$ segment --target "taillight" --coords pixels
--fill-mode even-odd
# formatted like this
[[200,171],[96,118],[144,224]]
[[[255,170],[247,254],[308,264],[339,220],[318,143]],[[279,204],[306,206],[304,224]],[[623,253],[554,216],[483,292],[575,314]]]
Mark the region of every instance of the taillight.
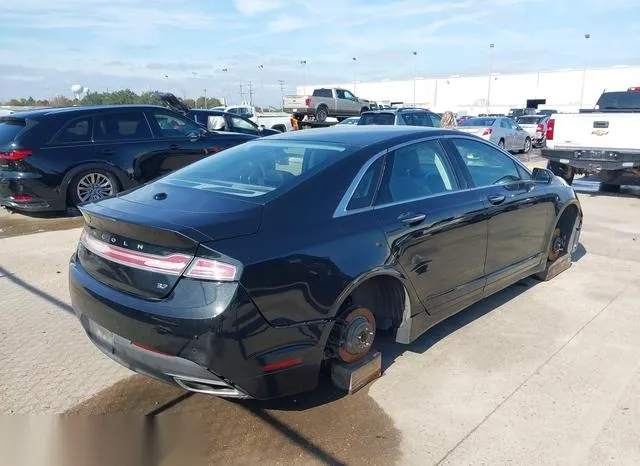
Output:
[[165,256],[143,253],[130,250],[97,240],[83,230],[80,240],[83,245],[91,252],[100,257],[119,264],[147,271],[172,275],[181,275],[194,257],[182,254],[173,254]]
[[234,265],[219,261],[201,258],[196,258],[184,274],[186,277],[198,279],[217,281],[235,281],[238,270]]
[[536,128],[536,132],[543,132],[544,130],[544,125],[542,123],[538,123]]
[[30,201],[32,200],[32,196],[28,195],[11,195],[9,198],[10,200],[18,202],[23,202]]
[[491,128],[487,128],[483,130],[482,136],[490,135],[492,134],[492,130]]
[[8,152],[0,152],[0,159],[9,160],[20,160],[32,155],[32,150],[25,150],[15,149]]
[[306,97],[305,100],[305,106],[309,107],[310,105],[311,107],[311,99],[310,97]]
[[554,135],[555,119],[550,119],[547,124],[546,135],[545,135],[547,140],[552,140],[554,139]]

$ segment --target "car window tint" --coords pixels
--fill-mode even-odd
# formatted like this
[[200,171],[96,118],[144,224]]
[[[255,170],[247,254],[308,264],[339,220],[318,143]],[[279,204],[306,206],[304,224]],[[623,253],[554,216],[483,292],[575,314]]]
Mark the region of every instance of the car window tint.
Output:
[[474,140],[466,139],[452,139],[453,143],[460,154],[470,173],[475,185],[479,187],[500,184],[506,184],[521,181],[521,177],[515,162],[506,155],[496,148],[486,143]]
[[432,126],[438,128],[441,126],[441,118],[439,115],[432,113],[428,113],[430,120],[431,118]]
[[239,145],[221,152],[214,157],[205,158],[163,178],[163,182],[237,197],[258,197],[268,195],[275,195],[279,191],[298,182],[299,179],[307,178],[316,174],[332,164],[354,152],[356,149],[349,146],[301,141],[259,139],[254,141]]
[[345,98],[350,100],[354,100],[354,102],[356,98],[355,97],[351,92],[345,90],[344,93]]
[[157,127],[161,136],[169,138],[190,137],[195,137],[200,134],[201,128],[194,122],[173,114],[157,111],[152,112],[152,119],[157,125]]
[[392,113],[363,113],[358,123],[360,125],[394,125],[395,121],[395,115]]
[[375,204],[380,205],[405,201],[456,190],[458,187],[454,172],[440,144],[436,141],[427,141],[398,149],[390,155],[388,164],[378,197]]
[[231,117],[230,120],[233,128],[246,130],[257,131],[257,127],[253,125],[249,122],[241,118],[235,117]]
[[336,97],[339,99],[346,99],[345,92],[344,90],[336,90]]
[[74,120],[68,123],[55,138],[55,142],[60,143],[74,143],[91,142],[91,131],[92,117],[89,116]]
[[94,137],[95,141],[112,140],[145,139],[151,138],[151,132],[142,112],[124,112],[120,113],[109,113],[95,116],[95,126]]
[[500,120],[500,127],[505,129],[509,129],[509,125],[507,121],[505,120]]
[[7,145],[13,141],[23,130],[26,126],[26,121],[22,119],[17,119],[7,117],[9,118],[0,118],[0,145]]
[[372,204],[375,193],[380,175],[381,170],[384,162],[384,158],[380,157],[369,167],[363,176],[352,196],[347,207],[347,210],[351,210],[368,207]]

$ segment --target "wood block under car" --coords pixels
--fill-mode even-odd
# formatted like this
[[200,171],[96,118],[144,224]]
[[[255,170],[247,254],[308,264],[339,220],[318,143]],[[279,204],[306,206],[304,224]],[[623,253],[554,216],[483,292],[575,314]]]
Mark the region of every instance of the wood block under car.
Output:
[[570,268],[572,264],[571,255],[569,254],[564,254],[549,266],[547,270],[543,272],[536,274],[536,276],[539,280],[546,281],[550,280],[564,271]]
[[360,360],[353,363],[334,362],[331,367],[331,376],[333,384],[340,389],[352,394],[356,392],[373,380],[380,377],[382,372],[381,357],[381,353],[377,351],[370,353]]

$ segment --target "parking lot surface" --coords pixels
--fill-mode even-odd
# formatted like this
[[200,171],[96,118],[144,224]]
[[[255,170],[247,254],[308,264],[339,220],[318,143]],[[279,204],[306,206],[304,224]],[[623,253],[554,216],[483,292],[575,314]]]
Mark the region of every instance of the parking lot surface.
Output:
[[[430,330],[411,346],[383,344],[384,376],[353,396],[343,396],[326,382],[315,392],[272,402],[232,402],[205,395],[192,395],[132,373],[111,361],[91,345],[73,316],[68,297],[66,266],[79,236],[78,219],[63,219],[65,231],[48,231],[0,238],[0,394],[0,412],[7,414],[66,414],[69,422],[83,414],[148,414],[165,434],[156,454],[167,464],[182,464],[189,455],[217,464],[480,464],[640,464],[640,237],[640,192],[631,188],[615,195],[597,192],[584,183],[580,198],[585,214],[581,245],[573,267],[547,283],[527,279],[468,309]],[[5,229],[7,215],[0,217],[0,228]],[[123,454],[123,449],[114,448],[110,455]]]

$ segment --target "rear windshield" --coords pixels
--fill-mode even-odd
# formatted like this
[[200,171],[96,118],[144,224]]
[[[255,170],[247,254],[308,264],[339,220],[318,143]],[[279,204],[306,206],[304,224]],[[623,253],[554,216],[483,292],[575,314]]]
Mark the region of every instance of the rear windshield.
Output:
[[545,117],[535,116],[527,116],[525,117],[519,117],[516,121],[520,124],[535,124],[541,122],[544,118]]
[[18,134],[25,128],[26,124],[25,120],[8,117],[0,118],[0,145],[4,145],[13,142]]
[[162,182],[180,186],[247,198],[256,198],[269,194],[273,196],[307,178],[354,152],[356,148],[335,144],[281,140],[258,140],[237,146],[192,164],[163,178]]
[[459,125],[462,126],[491,126],[495,123],[495,119],[491,118],[469,118]]
[[360,125],[394,125],[395,121],[395,114],[391,113],[365,113],[362,114],[358,123]]
[[627,91],[629,92],[611,92],[602,94],[597,103],[600,110],[609,109],[640,109],[640,92]]

